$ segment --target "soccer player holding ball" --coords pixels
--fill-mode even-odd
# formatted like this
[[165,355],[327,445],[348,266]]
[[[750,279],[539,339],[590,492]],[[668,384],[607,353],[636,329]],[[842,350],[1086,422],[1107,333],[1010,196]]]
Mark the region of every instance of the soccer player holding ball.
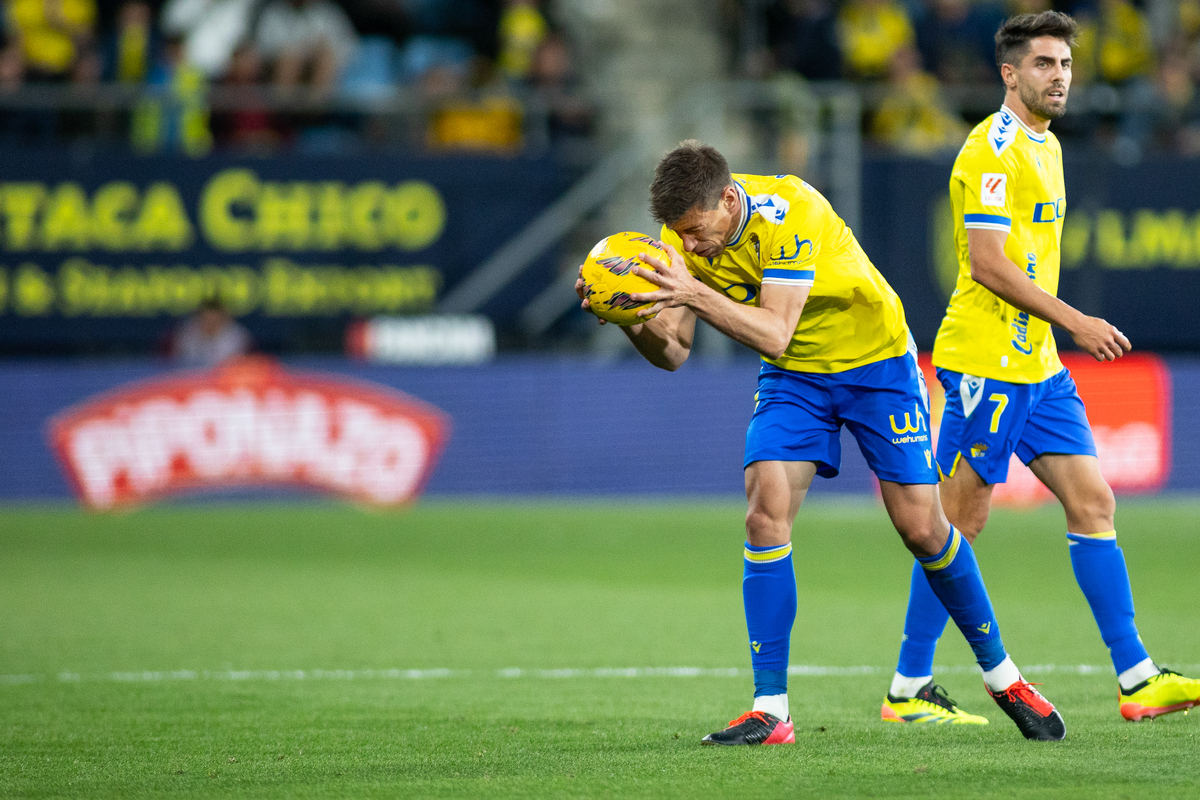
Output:
[[[621,326],[638,351],[653,365],[674,371],[689,357],[696,317],[763,355],[756,400],[746,439],[745,484],[748,501],[743,592],[755,689],[752,709],[702,740],[709,745],[787,744],[795,741],[786,692],[790,636],[798,605],[790,542],[793,521],[815,475],[834,477],[840,466],[840,428],[846,424],[879,480],[884,503],[930,592],[948,609],[976,655],[989,691],[1027,738],[1057,740],[1065,734],[1062,718],[1052,705],[1024,680],[1006,650],[969,541],[948,522],[939,501],[928,423],[928,399],[899,299],[823,196],[795,176],[731,175],[726,159],[712,147],[688,140],[659,161],[651,188],[651,211],[662,224],[663,259],[647,253],[641,258],[655,269],[633,266],[632,272],[656,285],[656,291],[632,293],[630,301],[652,303],[635,313],[645,321]],[[588,309],[583,277],[575,285]]]
[[[1049,11],[1009,18],[995,34],[997,61],[1007,91],[1003,107],[973,130],[955,162],[950,183],[959,267],[957,284],[935,342],[933,361],[947,397],[936,455],[944,511],[965,540],[973,541],[987,523],[994,484],[1005,481],[1011,455],[1015,452],[1062,503],[1066,515],[1069,552],[1075,576],[1091,608],[1118,675],[1121,715],[1134,721],[1192,707],[1200,703],[1200,682],[1158,667],[1147,654],[1134,622],[1134,606],[1124,557],[1116,542],[1114,495],[1099,470],[1093,436],[1073,380],[1058,358],[1050,325],[1066,330],[1080,348],[1099,361],[1114,361],[1131,348],[1126,336],[1105,320],[1085,315],[1056,298],[1065,197],[1061,148],[1048,126],[1064,113],[1071,80],[1071,49],[1077,24],[1064,13]],[[898,668],[882,708],[883,720],[980,725],[986,719],[960,711],[932,681],[933,652],[949,615],[920,569],[914,571]]]

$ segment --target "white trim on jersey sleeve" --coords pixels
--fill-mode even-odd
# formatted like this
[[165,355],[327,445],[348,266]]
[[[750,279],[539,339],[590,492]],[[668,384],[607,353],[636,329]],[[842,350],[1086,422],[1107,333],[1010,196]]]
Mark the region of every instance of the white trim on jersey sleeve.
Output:
[[1011,218],[1002,215],[988,214],[963,214],[964,227],[968,229],[976,229],[995,230],[1007,233],[1011,233]]
[[793,286],[813,286],[815,281],[815,269],[795,269],[779,267],[768,267],[763,270],[763,276],[761,281],[763,285],[769,284]]

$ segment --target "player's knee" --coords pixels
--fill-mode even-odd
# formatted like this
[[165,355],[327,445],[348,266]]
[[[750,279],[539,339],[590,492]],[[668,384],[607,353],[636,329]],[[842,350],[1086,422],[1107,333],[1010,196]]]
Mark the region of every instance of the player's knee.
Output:
[[1068,515],[1072,523],[1092,527],[1098,526],[1105,528],[1111,526],[1116,509],[1116,502],[1114,494],[1106,482],[1102,482],[1073,498],[1068,511]]
[[896,520],[895,525],[906,547],[914,554],[920,556],[925,556],[933,554],[939,550],[938,533],[937,527],[930,520],[912,521]]
[[764,508],[752,507],[747,512],[746,523],[747,541],[752,545],[761,547],[784,544],[790,541],[790,526],[786,519],[773,515]]

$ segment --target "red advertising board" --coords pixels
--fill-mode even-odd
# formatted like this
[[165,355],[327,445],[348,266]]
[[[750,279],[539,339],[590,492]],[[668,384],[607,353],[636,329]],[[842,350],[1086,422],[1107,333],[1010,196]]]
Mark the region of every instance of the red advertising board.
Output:
[[[1102,363],[1080,353],[1063,353],[1060,357],[1073,376],[1085,406],[1096,442],[1101,472],[1115,491],[1128,493],[1156,491],[1162,487],[1169,475],[1171,434],[1171,394],[1170,373],[1165,363],[1153,354],[1131,353],[1114,362]],[[1006,483],[995,486],[993,498],[997,504],[1026,505],[1053,500],[1052,495],[1017,457],[1012,455]],[[935,444],[944,404],[944,392],[937,380],[928,354],[922,354],[919,360],[930,389],[932,427]]]
[[261,356],[233,361],[209,371],[183,373],[120,387],[57,414],[49,423],[50,442],[75,493],[85,505],[98,510],[126,506],[197,489],[263,485],[307,487],[371,504],[388,506],[408,503],[420,494],[440,454],[449,431],[449,418],[435,407],[385,387],[320,373],[292,372]]

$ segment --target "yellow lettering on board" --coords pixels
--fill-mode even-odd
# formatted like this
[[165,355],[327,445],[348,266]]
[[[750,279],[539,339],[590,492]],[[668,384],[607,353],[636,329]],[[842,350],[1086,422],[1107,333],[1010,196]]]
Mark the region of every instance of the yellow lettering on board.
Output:
[[273,258],[265,261],[262,268],[264,289],[263,296],[263,312],[269,315],[276,316],[288,315],[291,311],[289,286],[290,280],[290,270],[291,262],[281,258]]
[[200,269],[206,294],[216,294],[230,314],[238,316],[248,313],[256,307],[258,300],[258,276],[254,271],[244,265],[232,265],[224,267],[213,265],[205,265]]
[[315,247],[326,250],[333,250],[342,247],[347,234],[347,220],[346,205],[344,201],[345,185],[339,182],[323,182],[314,186],[313,203],[316,214],[316,220],[312,230],[312,242]]
[[76,257],[63,261],[57,273],[60,311],[65,316],[72,317],[90,313],[98,306],[103,289],[100,285],[101,281],[91,263],[84,258]]
[[388,240],[404,250],[413,251],[422,249],[437,241],[445,227],[446,212],[444,201],[436,188],[424,181],[409,181],[398,185],[387,194],[385,202],[385,222],[387,226]]
[[39,183],[6,183],[3,188],[3,192],[0,197],[4,214],[6,218],[5,245],[7,250],[28,250],[34,246],[34,220],[46,192],[44,185]]
[[218,173],[205,185],[200,198],[199,223],[205,238],[211,246],[219,250],[240,252],[252,248],[255,244],[255,234],[252,213],[260,192],[260,184],[255,173],[246,169],[229,169]]
[[69,249],[84,250],[91,245],[91,215],[87,197],[82,187],[76,183],[62,183],[57,186],[47,199],[42,213],[41,234],[41,243],[47,250]]
[[1196,212],[1186,226],[1184,234],[1189,250],[1188,257],[1174,265],[1186,269],[1194,269],[1200,267],[1200,212]]
[[302,182],[285,183],[267,183],[263,185],[256,209],[256,245],[263,249],[279,249],[302,250],[309,246],[311,222],[312,200],[308,186]]
[[1132,266],[1151,266],[1182,263],[1192,258],[1190,240],[1184,235],[1186,224],[1182,210],[1171,210],[1161,213],[1144,209],[1134,213],[1127,250],[1127,258]]
[[163,270],[166,293],[165,311],[175,315],[188,314],[195,310],[205,298],[204,283],[202,276],[196,271],[184,265],[178,265]]
[[1114,269],[1127,268],[1130,264],[1126,254],[1127,246],[1123,219],[1120,212],[1112,210],[1102,210],[1097,215],[1095,233],[1095,258],[1101,266]]
[[1061,264],[1064,269],[1071,269],[1079,267],[1087,257],[1092,232],[1091,219],[1087,212],[1073,210],[1066,215],[1061,238]]
[[35,264],[27,263],[18,267],[13,284],[13,296],[12,300],[14,311],[21,316],[41,316],[49,313],[55,301],[55,292],[53,284],[49,276]]
[[106,249],[116,251],[126,249],[132,244],[130,230],[138,203],[138,190],[131,182],[108,182],[99,188],[93,197],[92,220],[93,240],[95,244]]
[[194,232],[183,203],[177,190],[171,183],[156,182],[147,189],[140,213],[133,229],[133,237],[140,250],[162,250],[177,251],[185,249],[192,244]]
[[387,190],[382,182],[363,182],[354,187],[348,195],[348,215],[350,243],[362,250],[378,250],[384,247],[386,243],[382,228],[383,201]]

